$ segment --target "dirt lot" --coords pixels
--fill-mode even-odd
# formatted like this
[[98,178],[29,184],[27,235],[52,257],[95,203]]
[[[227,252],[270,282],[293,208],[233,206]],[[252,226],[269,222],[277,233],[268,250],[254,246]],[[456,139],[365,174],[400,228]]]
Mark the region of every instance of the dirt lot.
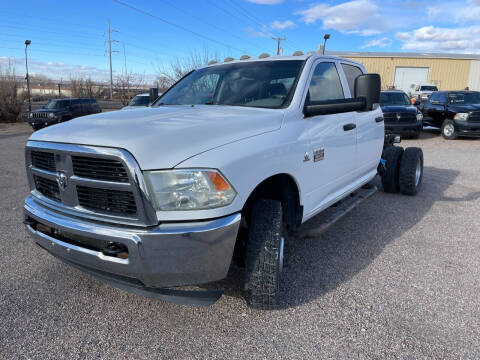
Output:
[[224,283],[227,295],[210,308],[197,308],[164,303],[136,296],[104,285],[53,258],[33,244],[22,225],[22,202],[27,192],[23,155],[23,148],[31,130],[23,124],[0,127],[0,310],[0,358],[240,358],[404,359],[479,359],[480,353],[480,140],[464,139],[447,142],[434,131],[423,133],[420,139],[403,141],[402,146],[421,146],[425,153],[425,174],[422,192],[417,198],[379,193],[348,215],[320,238],[307,240],[293,239],[283,289],[283,308],[277,311],[264,312],[248,309],[242,297],[238,268]]

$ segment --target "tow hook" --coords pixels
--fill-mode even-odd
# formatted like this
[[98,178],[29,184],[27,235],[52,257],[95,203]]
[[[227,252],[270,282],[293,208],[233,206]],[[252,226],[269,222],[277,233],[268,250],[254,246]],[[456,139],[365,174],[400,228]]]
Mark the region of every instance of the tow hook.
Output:
[[120,243],[114,243],[112,242],[103,248],[102,251],[103,254],[108,256],[124,258],[128,258],[128,250],[126,246]]

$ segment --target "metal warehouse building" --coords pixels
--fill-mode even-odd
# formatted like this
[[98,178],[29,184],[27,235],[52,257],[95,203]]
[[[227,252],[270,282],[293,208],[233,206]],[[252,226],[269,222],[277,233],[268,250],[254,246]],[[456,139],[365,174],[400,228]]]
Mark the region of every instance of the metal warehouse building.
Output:
[[420,83],[435,84],[441,90],[460,90],[464,89],[468,86],[471,90],[476,90],[480,91],[480,55],[425,53],[384,53],[362,52],[328,52],[330,54],[347,58],[363,63],[369,72],[381,74],[382,80],[382,88],[385,89],[393,85],[395,88],[407,91],[412,83]]

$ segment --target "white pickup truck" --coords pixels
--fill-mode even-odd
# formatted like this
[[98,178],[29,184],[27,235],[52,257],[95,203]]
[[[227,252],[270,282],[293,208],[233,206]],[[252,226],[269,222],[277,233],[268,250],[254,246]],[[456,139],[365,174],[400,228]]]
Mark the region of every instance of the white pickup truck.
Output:
[[[139,294],[182,303],[211,304],[222,294],[220,290],[185,290],[184,286],[207,284],[225,278],[234,257],[245,266],[246,299],[250,306],[267,309],[278,306],[285,243],[296,239],[287,235],[297,231],[300,225],[331,206],[373,193],[376,188],[368,183],[380,172],[385,191],[415,195],[421,183],[423,170],[422,149],[395,147],[391,137],[385,135],[382,112],[379,106],[380,76],[367,73],[361,64],[345,59],[314,54],[295,56],[264,57],[213,64],[189,73],[166,92],[149,108],[104,113],[80,118],[33,133],[26,146],[26,166],[31,191],[24,204],[24,223],[38,245],[57,257],[110,284]],[[328,225],[352,207],[351,203],[329,220]]]

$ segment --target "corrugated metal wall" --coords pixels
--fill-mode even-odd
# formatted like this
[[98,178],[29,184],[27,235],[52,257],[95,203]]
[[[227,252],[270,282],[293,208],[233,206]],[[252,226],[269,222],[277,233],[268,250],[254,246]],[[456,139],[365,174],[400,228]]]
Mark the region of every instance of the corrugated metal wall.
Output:
[[429,82],[438,86],[440,90],[460,90],[469,85],[470,67],[472,60],[466,59],[423,58],[382,57],[353,57],[345,56],[353,60],[363,63],[369,72],[381,74],[382,80],[382,88],[386,88],[393,85],[395,70],[396,67],[429,67]]
[[471,91],[472,90],[480,91],[480,61],[478,60],[472,60],[471,63],[468,85]]

